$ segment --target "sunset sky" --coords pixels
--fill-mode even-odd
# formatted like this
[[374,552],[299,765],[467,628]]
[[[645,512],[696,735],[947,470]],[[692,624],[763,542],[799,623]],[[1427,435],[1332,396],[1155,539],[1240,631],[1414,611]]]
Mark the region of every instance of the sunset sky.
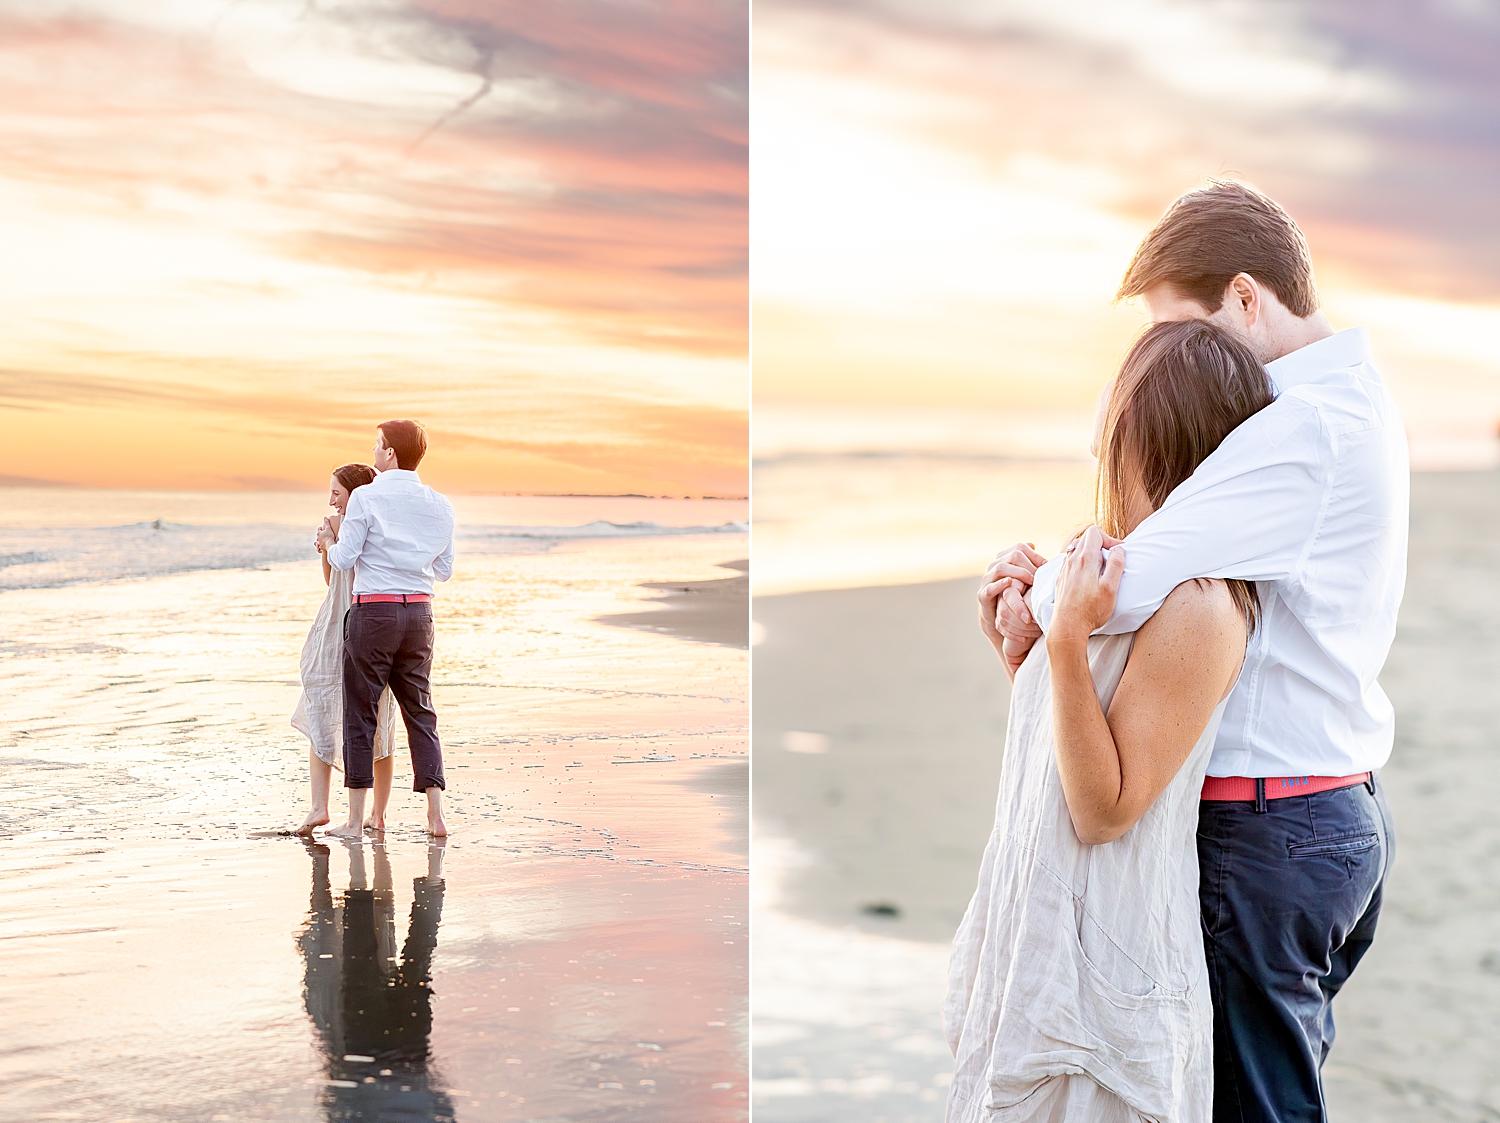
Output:
[[44,481],[115,487],[320,489],[332,464],[367,458],[375,422],[413,416],[427,423],[433,444],[423,478],[455,492],[746,494],[747,8],[740,0],[489,0],[156,0],[0,1],[0,422],[0,482]]
[[1500,11],[1477,2],[1259,3],[1093,0],[1051,5],[1008,0],[762,0],[755,6],[752,171],[757,444],[780,442],[796,418],[857,419],[860,410],[911,418],[919,406],[963,414],[1084,413],[1143,320],[1139,308],[1110,304],[1122,271],[1139,239],[1175,196],[1212,176],[1245,178],[1277,198],[1308,233],[1326,311],[1337,329],[1366,323],[1424,466],[1491,466],[1500,452],[1500,224],[1494,218],[1494,185],[1500,181],[1500,83],[1495,80]]

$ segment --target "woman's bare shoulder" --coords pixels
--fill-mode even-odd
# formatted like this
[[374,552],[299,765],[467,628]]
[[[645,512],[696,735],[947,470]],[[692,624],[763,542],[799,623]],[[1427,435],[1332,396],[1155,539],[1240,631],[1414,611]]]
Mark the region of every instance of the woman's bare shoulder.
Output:
[[1181,698],[1185,692],[1199,694],[1209,705],[1221,699],[1232,687],[1243,661],[1246,639],[1246,624],[1223,581],[1200,579],[1184,582],[1171,593],[1161,607],[1137,632],[1117,702],[1126,704],[1132,699],[1152,709],[1164,698]]
[[1176,653],[1193,657],[1210,657],[1219,654],[1237,661],[1242,656],[1246,637],[1246,623],[1225,582],[1217,579],[1191,579],[1177,586],[1154,615],[1141,628],[1137,638],[1137,646],[1155,647],[1159,641],[1165,641]]
[[1232,596],[1227,581],[1210,578],[1197,578],[1180,583],[1168,596],[1156,616],[1166,615],[1168,619],[1177,618],[1205,625],[1228,622],[1243,627],[1243,617]]

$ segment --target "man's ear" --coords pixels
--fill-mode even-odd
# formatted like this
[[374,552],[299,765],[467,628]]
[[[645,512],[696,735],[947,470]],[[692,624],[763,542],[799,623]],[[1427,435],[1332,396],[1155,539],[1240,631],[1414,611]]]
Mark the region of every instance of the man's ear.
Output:
[[1236,308],[1243,317],[1247,326],[1253,326],[1258,320],[1262,311],[1262,299],[1259,285],[1250,275],[1242,272],[1233,277],[1229,284],[1226,300],[1233,301]]

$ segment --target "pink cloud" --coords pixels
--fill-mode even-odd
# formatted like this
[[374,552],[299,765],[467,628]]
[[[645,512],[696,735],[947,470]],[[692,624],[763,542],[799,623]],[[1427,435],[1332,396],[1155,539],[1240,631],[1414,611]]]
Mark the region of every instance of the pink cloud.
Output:
[[573,1],[552,5],[428,3],[371,19],[370,51],[388,60],[446,64],[452,71],[501,84],[521,77],[555,92],[535,106],[497,112],[480,98],[466,111],[376,107],[295,92],[255,73],[235,49],[232,20],[216,35],[176,35],[80,17],[45,22],[0,16],[0,126],[7,138],[7,175],[96,207],[151,213],[154,190],[164,187],[213,200],[242,200],[278,214],[280,231],[251,231],[283,252],[364,269],[431,275],[437,287],[538,306],[572,319],[580,334],[715,354],[744,353],[747,197],[745,8],[684,0],[654,7]]

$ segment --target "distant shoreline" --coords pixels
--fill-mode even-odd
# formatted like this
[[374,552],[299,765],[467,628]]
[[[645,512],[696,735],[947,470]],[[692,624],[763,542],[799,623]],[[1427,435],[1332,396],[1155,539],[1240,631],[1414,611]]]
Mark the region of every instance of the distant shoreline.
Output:
[[[187,493],[220,492],[231,494],[248,492],[302,494],[321,490],[317,488],[288,487],[283,488],[219,487],[110,487],[0,475],[0,488],[10,488]],[[577,498],[625,498],[650,500],[743,502],[749,500],[749,495],[649,495],[641,493],[471,492],[446,489],[446,494],[480,497]]]

